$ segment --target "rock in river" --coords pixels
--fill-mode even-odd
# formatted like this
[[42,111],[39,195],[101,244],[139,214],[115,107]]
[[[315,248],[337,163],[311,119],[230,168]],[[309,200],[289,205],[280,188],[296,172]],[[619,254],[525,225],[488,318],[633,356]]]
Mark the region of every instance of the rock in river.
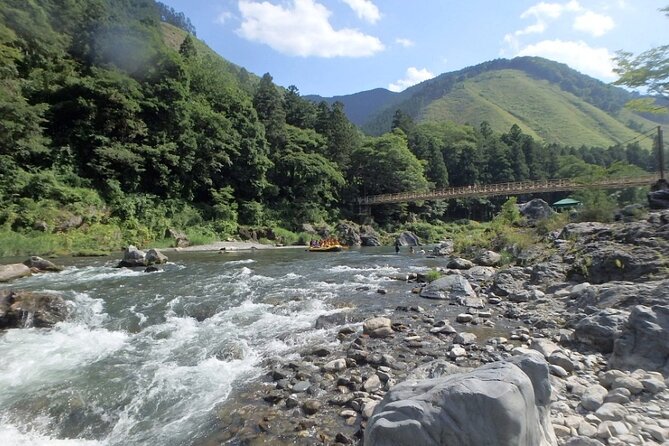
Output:
[[67,317],[69,310],[65,301],[59,296],[48,294],[40,294],[29,292],[10,292],[5,291],[0,293],[0,329],[11,328],[46,327],[50,327],[63,320]]
[[7,282],[19,278],[31,275],[31,271],[29,267],[20,263],[18,264],[0,265],[0,282]]

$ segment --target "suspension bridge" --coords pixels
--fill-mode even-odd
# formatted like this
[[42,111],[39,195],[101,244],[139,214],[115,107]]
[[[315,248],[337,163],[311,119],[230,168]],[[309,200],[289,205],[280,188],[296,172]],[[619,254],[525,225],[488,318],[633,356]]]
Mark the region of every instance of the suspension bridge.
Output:
[[658,173],[631,177],[602,178],[586,181],[571,179],[557,179],[474,185],[447,188],[433,191],[413,192],[408,192],[367,196],[359,199],[359,205],[365,207],[375,205],[432,200],[446,200],[450,199],[530,194],[565,191],[571,191],[596,188],[605,189],[622,188],[642,186],[650,186],[658,181],[663,175]]

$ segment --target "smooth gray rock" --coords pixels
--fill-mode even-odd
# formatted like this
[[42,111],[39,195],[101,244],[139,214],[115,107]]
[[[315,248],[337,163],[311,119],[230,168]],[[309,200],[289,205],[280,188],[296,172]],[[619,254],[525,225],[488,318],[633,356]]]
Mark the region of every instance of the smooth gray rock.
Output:
[[19,263],[19,264],[0,265],[0,282],[7,282],[13,280],[31,275],[31,271],[29,267],[23,264]]
[[27,260],[23,264],[29,267],[29,268],[47,272],[60,272],[63,268],[57,266],[52,262],[37,256],[32,256]]
[[474,266],[473,262],[463,258],[457,257],[452,257],[447,264],[447,268],[451,269],[466,270],[470,269]]
[[377,317],[375,318],[371,318],[367,320],[363,323],[363,333],[367,334],[371,337],[381,338],[386,337],[394,333],[391,326],[391,320],[387,318],[381,317]]
[[476,446],[556,446],[556,439],[549,417],[551,390],[547,363],[538,355],[527,355],[489,364],[468,373],[421,381],[407,381],[392,388],[377,407],[365,431],[364,446],[399,446],[410,445],[435,446],[439,445]]
[[669,305],[648,307],[639,305],[634,307],[622,335],[616,340],[612,355],[608,363],[612,368],[635,370],[640,368],[651,371],[658,371],[669,376]]
[[591,315],[587,316],[577,323],[574,333],[575,339],[579,341],[593,346],[603,353],[609,353],[613,351],[614,344],[614,340],[622,333],[623,327],[628,317],[626,312],[620,310],[610,309],[603,309]]
[[477,296],[468,280],[459,275],[455,274],[440,278],[430,283],[421,290],[420,295],[422,297],[431,299],[450,300],[458,303],[464,305],[467,298],[476,298]]
[[554,214],[555,212],[546,201],[538,198],[535,198],[524,204],[519,206],[520,213],[529,220],[534,220],[534,221],[548,218]]
[[586,410],[593,411],[597,410],[604,402],[604,400],[607,395],[607,390],[603,386],[597,385],[593,385],[588,387],[587,388],[581,398],[581,404]]
[[405,231],[400,234],[397,238],[401,246],[420,246],[421,244],[419,239],[413,232]]
[[480,253],[475,257],[474,262],[475,263],[482,266],[496,266],[500,263],[502,258],[500,254],[489,250],[487,250]]
[[167,263],[168,257],[158,250],[156,249],[151,249],[146,253],[145,260],[148,265],[154,264],[162,264]]
[[148,266],[146,259],[146,253],[132,245],[130,245],[125,249],[123,258],[118,265],[118,267],[143,267]]

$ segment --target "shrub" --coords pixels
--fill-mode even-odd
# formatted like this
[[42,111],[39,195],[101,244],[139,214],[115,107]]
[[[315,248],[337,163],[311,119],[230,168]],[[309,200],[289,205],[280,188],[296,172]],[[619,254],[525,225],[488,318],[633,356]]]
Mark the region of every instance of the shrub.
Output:
[[427,282],[432,282],[438,279],[442,276],[441,272],[434,269],[431,270],[425,273],[425,278]]

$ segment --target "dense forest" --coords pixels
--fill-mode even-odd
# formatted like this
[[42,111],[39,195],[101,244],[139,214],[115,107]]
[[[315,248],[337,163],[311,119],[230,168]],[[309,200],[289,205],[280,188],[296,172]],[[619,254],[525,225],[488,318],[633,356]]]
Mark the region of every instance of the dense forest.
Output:
[[[567,147],[540,143],[514,125],[505,134],[494,133],[485,122],[479,126],[444,123],[417,124],[405,113],[395,112],[391,133],[369,138],[348,120],[341,104],[314,103],[301,97],[297,87],[278,88],[268,73],[259,78],[219,58],[195,37],[195,30],[187,17],[151,0],[4,0],[0,7],[0,239],[4,242],[63,231],[71,249],[117,248],[129,243],[146,244],[163,238],[168,227],[187,230],[192,239],[236,236],[239,226],[265,226],[295,231],[304,223],[323,223],[356,216],[356,199],[364,195],[484,183],[559,177],[593,178],[598,175],[631,173],[655,168],[652,155],[635,141],[615,147]],[[431,221],[471,216],[472,209],[490,209],[496,202],[478,201],[385,206],[373,211],[376,223],[389,229],[412,216]],[[592,98],[613,108],[623,105],[618,97]],[[565,85],[565,88],[591,89],[591,85]],[[542,77],[562,74],[545,72]]]

